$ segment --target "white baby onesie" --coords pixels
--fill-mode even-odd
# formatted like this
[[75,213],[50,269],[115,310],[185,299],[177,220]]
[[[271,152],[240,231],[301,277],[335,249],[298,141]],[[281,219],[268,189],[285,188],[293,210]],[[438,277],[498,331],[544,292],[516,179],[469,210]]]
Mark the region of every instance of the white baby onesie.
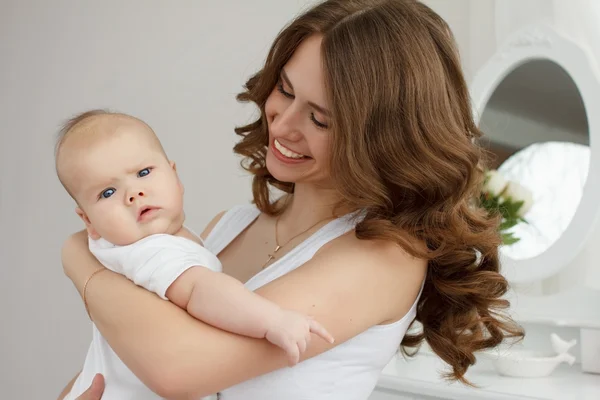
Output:
[[215,255],[199,244],[186,238],[167,234],[155,234],[142,239],[130,245],[124,246],[116,246],[103,239],[94,240],[90,239],[90,250],[103,265],[115,272],[124,275],[138,285],[158,294],[162,298],[166,300],[165,293],[174,280],[190,267],[200,265],[220,273],[222,268],[218,259]]
[[[89,238],[89,249],[104,266],[113,271],[122,274],[137,284],[165,299],[165,294],[170,285],[184,272],[191,267],[196,266],[206,267],[216,272],[222,272],[221,264],[215,255],[199,244],[186,238],[165,234],[154,234],[128,246],[116,246],[103,239],[94,240]],[[65,400],[74,400],[89,387],[96,373],[104,374],[106,386],[101,400],[157,400],[161,398],[145,386],[125,365],[113,351],[93,324],[93,339],[88,351],[82,371]]]

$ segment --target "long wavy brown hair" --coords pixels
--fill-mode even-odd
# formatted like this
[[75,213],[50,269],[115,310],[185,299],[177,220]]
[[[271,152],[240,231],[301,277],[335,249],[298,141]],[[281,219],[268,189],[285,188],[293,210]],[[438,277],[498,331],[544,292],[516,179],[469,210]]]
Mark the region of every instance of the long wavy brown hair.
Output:
[[[425,4],[409,0],[330,0],[316,5],[290,23],[275,39],[263,69],[249,79],[237,100],[256,103],[262,114],[254,123],[235,129],[243,138],[233,149],[243,157],[242,165],[253,174],[254,201],[261,211],[273,215],[279,211],[271,201],[270,185],[292,194],[293,183],[281,182],[271,176],[265,164],[268,135],[264,104],[277,82],[282,69],[302,41],[312,34],[322,35],[322,54],[326,91],[331,111],[330,128],[332,138],[330,167],[332,179],[346,208],[365,210],[365,218],[355,227],[358,239],[383,239],[395,241],[414,256],[428,260],[428,270],[424,289],[418,303],[416,320],[423,326],[414,334],[407,334],[401,343],[404,354],[413,354],[423,339],[452,369],[447,378],[469,383],[464,377],[467,368],[476,362],[475,352],[499,345],[506,338],[521,338],[524,331],[505,314],[508,303],[503,297],[509,285],[499,271],[498,247],[501,241],[498,231],[498,218],[489,216],[478,204],[486,152],[476,143],[481,134],[473,119],[469,96],[454,38],[446,22]],[[418,248],[415,242],[427,244]]]

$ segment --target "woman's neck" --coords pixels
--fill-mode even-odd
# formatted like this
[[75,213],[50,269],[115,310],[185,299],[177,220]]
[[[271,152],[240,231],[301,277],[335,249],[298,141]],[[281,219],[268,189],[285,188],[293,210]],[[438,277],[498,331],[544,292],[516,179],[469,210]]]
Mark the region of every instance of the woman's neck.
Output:
[[285,200],[287,204],[281,218],[281,224],[286,226],[290,231],[301,230],[320,221],[334,218],[340,216],[339,213],[346,214],[341,210],[337,210],[336,207],[340,199],[338,193],[333,189],[318,188],[313,185],[299,184],[295,184],[294,193]]

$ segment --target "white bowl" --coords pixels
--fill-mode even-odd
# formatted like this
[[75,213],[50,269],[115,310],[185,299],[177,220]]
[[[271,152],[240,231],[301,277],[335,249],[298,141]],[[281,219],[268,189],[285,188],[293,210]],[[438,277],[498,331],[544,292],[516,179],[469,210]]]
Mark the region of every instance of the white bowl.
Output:
[[525,350],[515,350],[514,349],[498,352],[486,352],[481,354],[491,360],[496,371],[501,375],[515,377],[524,377],[529,378],[544,377],[550,375],[561,362],[566,362],[571,366],[574,362],[576,358],[567,353],[555,354],[544,352]]

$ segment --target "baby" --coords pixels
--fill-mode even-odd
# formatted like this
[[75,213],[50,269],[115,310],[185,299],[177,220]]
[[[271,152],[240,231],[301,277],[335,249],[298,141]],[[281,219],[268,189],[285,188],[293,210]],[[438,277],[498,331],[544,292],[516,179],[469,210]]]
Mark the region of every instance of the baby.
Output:
[[[203,247],[199,238],[184,228],[183,187],[176,171],[175,163],[168,159],[159,140],[151,128],[142,121],[131,116],[94,109],[69,120],[60,133],[56,151],[56,170],[62,184],[77,204],[76,212],[84,222],[88,233],[90,250],[102,264],[112,271],[122,274],[137,284],[174,303],[196,318],[221,329],[255,338],[265,338],[286,351],[292,365],[298,362],[299,354],[305,350],[310,334],[315,333],[331,343],[334,339],[321,325],[307,316],[282,308],[245,288],[241,282],[221,272],[221,265],[216,256]],[[82,371],[66,399],[74,399],[87,389],[96,373],[105,375],[106,387],[103,396],[105,400],[130,398],[159,399],[119,359],[94,325],[93,338]]]

